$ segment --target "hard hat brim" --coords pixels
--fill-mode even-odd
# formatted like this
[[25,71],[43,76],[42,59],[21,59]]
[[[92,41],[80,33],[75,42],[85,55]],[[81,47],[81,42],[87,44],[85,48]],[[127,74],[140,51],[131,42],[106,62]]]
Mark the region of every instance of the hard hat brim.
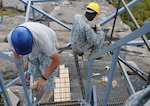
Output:
[[20,50],[16,48],[14,48],[17,54],[24,55],[26,55],[32,52],[32,47],[28,48],[29,49],[22,51],[24,50]]
[[99,14],[100,16],[100,7],[98,3],[92,2],[90,3],[85,7],[88,8],[96,12],[98,16]]

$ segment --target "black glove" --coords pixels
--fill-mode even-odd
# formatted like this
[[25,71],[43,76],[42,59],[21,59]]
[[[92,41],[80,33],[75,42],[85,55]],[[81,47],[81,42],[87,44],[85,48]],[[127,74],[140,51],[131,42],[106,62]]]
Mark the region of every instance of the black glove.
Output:
[[96,32],[96,24],[94,27],[91,28]]

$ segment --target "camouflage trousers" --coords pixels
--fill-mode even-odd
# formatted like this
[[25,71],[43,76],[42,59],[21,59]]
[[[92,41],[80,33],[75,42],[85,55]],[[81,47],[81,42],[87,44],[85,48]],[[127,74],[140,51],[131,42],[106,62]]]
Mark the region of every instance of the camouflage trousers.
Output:
[[139,91],[131,95],[124,104],[124,106],[150,106],[150,85],[146,87],[146,88]]
[[[52,61],[46,54],[42,53],[38,52],[40,53],[31,53],[29,54],[28,69],[30,73],[33,77],[33,79],[34,81],[39,79],[45,72],[48,67],[51,63]],[[45,90],[49,92],[53,91],[55,88],[55,83],[54,78],[58,72],[59,71],[58,66],[55,70],[50,76],[47,80],[46,83]]]

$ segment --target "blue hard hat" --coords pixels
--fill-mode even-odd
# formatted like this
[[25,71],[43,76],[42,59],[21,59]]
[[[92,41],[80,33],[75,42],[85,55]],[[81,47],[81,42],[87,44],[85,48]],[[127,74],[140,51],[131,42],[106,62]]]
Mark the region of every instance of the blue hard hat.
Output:
[[12,43],[12,44],[17,54],[24,55],[31,53],[32,50],[33,40],[32,34],[29,29],[23,26],[19,26],[17,27],[13,30],[11,37]]

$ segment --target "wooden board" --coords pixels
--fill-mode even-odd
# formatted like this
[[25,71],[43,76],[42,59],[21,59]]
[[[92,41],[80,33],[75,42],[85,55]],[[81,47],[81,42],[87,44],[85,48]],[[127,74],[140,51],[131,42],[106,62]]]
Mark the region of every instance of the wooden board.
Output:
[[66,101],[71,100],[70,89],[70,87],[69,74],[68,67],[67,69],[64,65],[60,65],[60,70],[59,77],[55,77],[56,88],[54,90],[54,100],[55,102],[62,101]]
[[17,106],[20,100],[10,89],[7,89],[8,94],[10,98],[12,105],[13,106]]

